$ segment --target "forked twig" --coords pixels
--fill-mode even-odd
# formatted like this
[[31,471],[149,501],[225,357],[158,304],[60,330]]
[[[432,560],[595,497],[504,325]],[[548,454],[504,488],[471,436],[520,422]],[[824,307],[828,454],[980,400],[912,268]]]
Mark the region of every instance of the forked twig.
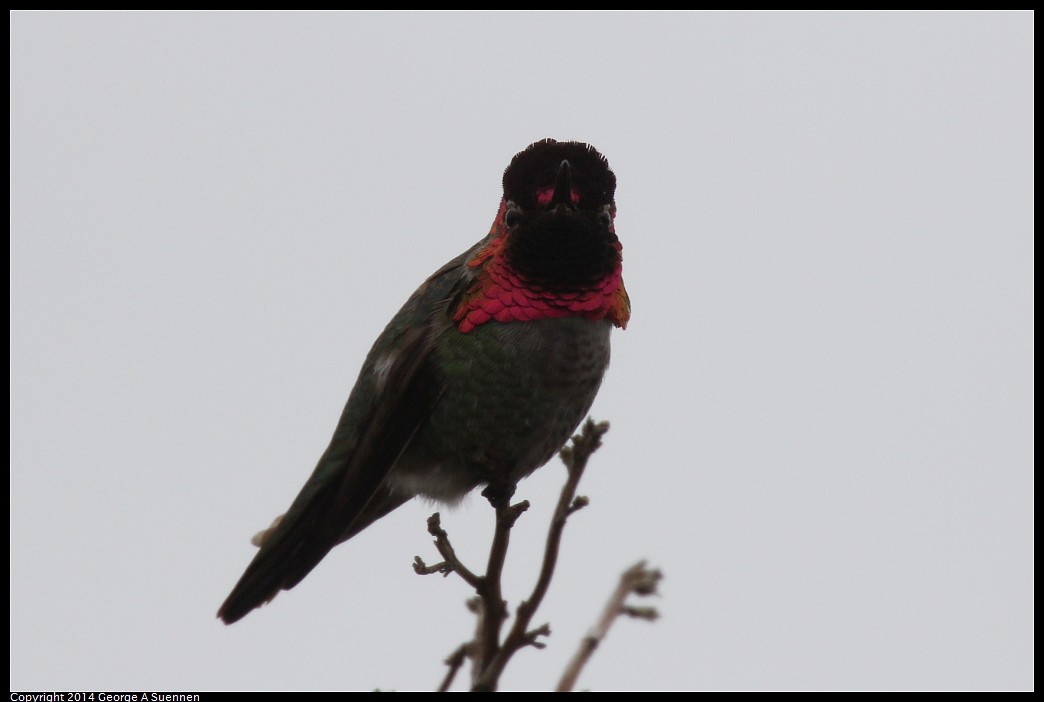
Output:
[[624,603],[631,594],[642,596],[655,595],[658,582],[662,579],[662,573],[658,570],[647,570],[645,561],[641,561],[624,572],[617,587],[609,599],[599,619],[586,637],[582,641],[576,653],[565,670],[555,691],[561,692],[572,691],[582,669],[596,649],[604,639],[613,623],[621,614],[654,621],[659,615],[654,607],[630,607]]

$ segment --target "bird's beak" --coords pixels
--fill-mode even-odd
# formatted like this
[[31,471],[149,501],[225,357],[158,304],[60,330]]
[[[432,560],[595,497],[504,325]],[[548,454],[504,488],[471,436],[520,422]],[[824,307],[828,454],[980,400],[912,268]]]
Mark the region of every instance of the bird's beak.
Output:
[[549,209],[555,209],[561,204],[573,209],[571,181],[571,167],[568,160],[563,160],[560,165],[556,178],[553,195],[549,204]]

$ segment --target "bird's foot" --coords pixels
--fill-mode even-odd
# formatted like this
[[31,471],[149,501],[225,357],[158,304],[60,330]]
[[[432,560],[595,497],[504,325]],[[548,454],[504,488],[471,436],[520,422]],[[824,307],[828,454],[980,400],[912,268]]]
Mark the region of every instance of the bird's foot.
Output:
[[504,508],[508,506],[511,498],[515,492],[517,486],[513,483],[506,483],[502,481],[493,481],[483,490],[482,495],[487,498],[492,506],[496,509]]

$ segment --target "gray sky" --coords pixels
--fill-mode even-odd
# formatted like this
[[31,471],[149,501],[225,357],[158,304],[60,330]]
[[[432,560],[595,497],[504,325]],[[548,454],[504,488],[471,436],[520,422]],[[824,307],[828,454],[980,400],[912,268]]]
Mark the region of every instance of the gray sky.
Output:
[[[617,224],[634,315],[627,331],[614,333],[614,360],[592,414],[613,426],[580,489],[593,501],[569,525],[557,578],[535,623],[552,622],[549,648],[521,652],[502,680],[504,689],[549,689],[623,570],[642,557],[665,572],[658,623],[620,621],[579,681],[587,689],[1031,689],[1033,685],[1033,21],[1032,13],[577,13],[109,14],[13,12],[11,24],[11,689],[433,689],[443,674],[442,659],[470,635],[463,581],[413,575],[412,556],[438,560],[424,528],[431,504],[412,503],[336,550],[297,588],[230,628],[213,615],[254,552],[247,539],[287,506],[323,451],[371,341],[423,277],[485,235],[497,208],[502,170],[516,152],[542,137],[588,141],[607,155],[619,179]],[[516,527],[505,588],[513,604],[529,590],[549,512],[565,470],[552,462],[518,489],[535,506]],[[478,495],[442,518],[464,559],[479,569],[487,547],[492,511]]]

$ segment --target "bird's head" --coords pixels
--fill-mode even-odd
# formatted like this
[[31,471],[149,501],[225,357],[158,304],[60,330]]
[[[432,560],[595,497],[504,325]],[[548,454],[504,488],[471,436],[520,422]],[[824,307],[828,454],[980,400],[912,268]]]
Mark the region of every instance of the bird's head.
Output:
[[614,225],[616,210],[614,198],[616,179],[606,159],[594,147],[578,142],[562,142],[546,139],[531,145],[512,159],[503,176],[504,197],[493,229],[505,236],[505,254],[512,267],[522,276],[546,287],[569,289],[593,284],[613,272],[621,264],[620,248]]
[[504,194],[490,233],[467,263],[476,279],[452,314],[462,332],[467,332],[491,320],[503,322],[572,316],[606,320],[625,327],[631,310],[622,279],[622,247],[615,232],[615,177],[603,155],[585,143],[545,139],[529,146],[513,158],[503,176]]

